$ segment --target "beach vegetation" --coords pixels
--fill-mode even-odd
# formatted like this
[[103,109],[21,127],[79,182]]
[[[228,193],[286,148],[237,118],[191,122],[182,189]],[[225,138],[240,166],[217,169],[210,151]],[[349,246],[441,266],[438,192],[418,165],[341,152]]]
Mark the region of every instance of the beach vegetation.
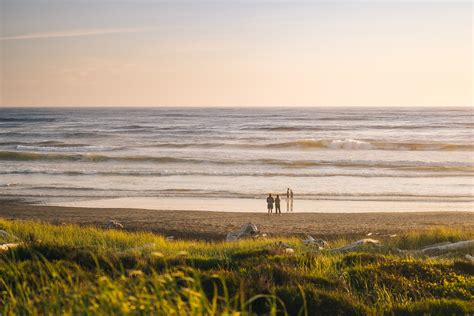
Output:
[[[353,240],[330,240],[328,249],[318,250],[304,245],[299,238],[280,238],[254,239],[231,242],[210,242],[187,240],[170,241],[159,235],[143,232],[130,232],[72,225],[56,225],[27,221],[0,220],[0,228],[9,234],[0,237],[0,243],[15,242],[18,246],[0,252],[0,315],[54,314],[175,315],[389,315],[470,315],[474,313],[474,265],[462,256],[466,254],[473,255],[473,249],[467,249],[468,253],[431,257],[421,253],[410,251],[434,243],[474,239],[474,232],[460,229],[447,228],[410,232],[393,238],[387,237],[379,248],[369,248],[341,254],[332,250]],[[286,252],[278,246],[280,242],[290,246],[295,252]]]

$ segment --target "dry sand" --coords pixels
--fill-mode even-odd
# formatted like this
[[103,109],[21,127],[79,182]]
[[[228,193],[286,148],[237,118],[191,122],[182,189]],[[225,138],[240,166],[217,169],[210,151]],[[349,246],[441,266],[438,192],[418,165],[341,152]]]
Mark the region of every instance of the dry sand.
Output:
[[236,229],[246,222],[251,222],[257,225],[260,230],[271,235],[301,235],[308,234],[318,237],[332,238],[364,235],[370,232],[374,234],[391,234],[414,229],[424,229],[432,227],[446,226],[469,229],[474,229],[474,213],[465,212],[381,213],[284,213],[280,216],[273,216],[269,217],[264,213],[242,213],[191,211],[169,211],[134,209],[113,209],[81,208],[16,204],[0,202],[0,217],[8,219],[38,220],[54,223],[72,223],[82,225],[102,226],[110,219],[114,219],[122,223],[128,231],[150,231],[168,236],[172,235],[178,238],[213,240],[223,239],[228,232]]

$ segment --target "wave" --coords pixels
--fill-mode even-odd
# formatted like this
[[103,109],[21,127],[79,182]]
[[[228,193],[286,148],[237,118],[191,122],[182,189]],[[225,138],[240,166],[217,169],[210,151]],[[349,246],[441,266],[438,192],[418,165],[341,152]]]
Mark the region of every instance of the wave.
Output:
[[296,147],[303,148],[317,148],[340,149],[361,150],[374,149],[373,145],[369,142],[357,140],[350,139],[336,140],[316,140],[308,139],[306,140],[299,140],[281,143],[268,144],[266,147],[273,148],[292,148]]
[[335,161],[329,160],[313,161],[305,160],[287,161],[272,159],[266,159],[259,161],[264,164],[282,166],[290,168],[324,167],[355,168],[369,169],[374,168],[391,169],[395,170],[414,171],[454,172],[456,171],[461,172],[474,172],[474,164],[469,163],[447,162],[445,164],[415,161],[381,161],[359,160],[339,160]]
[[281,167],[290,168],[327,167],[352,168],[361,168],[365,169],[378,168],[392,169],[410,171],[417,171],[474,172],[474,164],[454,162],[437,163],[414,161],[389,161],[355,160],[291,160],[269,159],[235,160],[204,159],[190,158],[183,158],[164,156],[110,156],[92,153],[75,154],[53,153],[24,152],[4,151],[0,151],[0,161],[4,160],[9,161],[53,161],[105,162],[113,161],[122,162],[137,162],[170,163],[176,164],[183,163],[191,164],[240,165],[273,165]]
[[190,147],[203,148],[226,147],[231,148],[243,148],[247,146],[253,146],[251,145],[240,144],[222,143],[213,143],[209,142],[203,143],[181,143],[169,142],[167,143],[159,143],[151,145],[146,146],[146,147],[157,148],[186,148]]
[[172,171],[103,171],[95,170],[81,171],[59,170],[40,170],[22,169],[20,170],[0,171],[0,174],[5,175],[17,174],[18,175],[33,175],[37,174],[67,176],[112,176],[151,177],[191,176],[230,177],[289,177],[293,178],[335,177],[349,177],[372,178],[427,178],[450,177],[470,177],[474,176],[474,172],[453,172],[441,174],[436,172],[430,173],[398,173],[394,174],[386,173],[343,172],[320,172],[316,173],[312,172],[299,173],[295,172],[227,172],[225,171],[219,172]]
[[19,161],[35,161],[39,160],[52,161],[75,161],[96,162],[119,161],[142,162],[162,162],[166,163],[191,161],[189,162],[197,161],[193,159],[189,159],[169,157],[136,156],[109,156],[98,154],[87,153],[83,154],[73,154],[51,153],[25,152],[4,151],[0,151],[0,160]]
[[110,151],[118,149],[117,147],[103,146],[81,145],[75,145],[77,146],[71,145],[61,144],[57,146],[42,146],[20,145],[16,145],[16,149],[20,151],[30,151],[51,152],[93,152]]
[[[6,197],[10,196],[19,197],[65,197],[69,198],[76,197],[98,197],[102,198],[125,197],[181,197],[208,198],[228,198],[251,199],[264,199],[268,193],[266,192],[253,192],[255,193],[218,190],[180,189],[148,190],[142,188],[135,190],[108,188],[80,187],[67,186],[35,186],[31,187],[23,187],[21,192],[17,192],[13,195],[8,193],[0,193],[0,197]],[[311,200],[356,201],[411,201],[434,202],[474,202],[474,196],[465,194],[455,194],[451,195],[439,194],[415,194],[395,192],[363,192],[359,193],[339,192],[318,192],[310,193],[300,192],[298,195],[298,201]],[[284,192],[279,193],[284,196]]]
[[83,147],[92,146],[92,145],[84,143],[66,143],[62,141],[50,140],[48,141],[29,142],[17,141],[12,141],[0,142],[0,146],[10,146],[14,145],[15,148],[20,147],[20,150],[24,145],[24,148],[30,147],[34,148],[35,147],[62,147],[60,148],[69,147]]
[[13,122],[18,122],[22,123],[29,122],[55,122],[56,120],[55,118],[41,117],[0,117],[0,122],[4,122],[8,123]]
[[280,132],[298,132],[321,131],[327,131],[368,130],[372,129],[381,130],[421,130],[444,129],[465,129],[473,126],[470,124],[459,124],[455,126],[445,125],[447,124],[425,125],[394,125],[382,124],[358,125],[354,124],[350,125],[344,125],[340,124],[338,125],[304,126],[244,126],[239,129],[243,131],[257,131]]
[[21,132],[13,131],[0,131],[0,137],[7,137],[29,138],[27,137],[35,138],[39,137],[48,138],[92,138],[107,137],[111,137],[116,136],[110,132],[78,131],[65,131],[45,132],[19,131]]
[[405,151],[470,151],[474,150],[474,144],[438,143],[434,142],[430,143],[426,142],[422,143],[412,142],[369,141],[367,140],[345,139],[302,139],[293,141],[274,143],[222,143],[213,143],[209,142],[201,143],[156,143],[147,147],[168,148],[185,148],[189,147],[204,148],[211,148],[215,147],[232,148],[263,149],[318,149],[347,150],[382,150]]
[[285,132],[288,131],[317,131],[338,130],[342,130],[346,128],[340,127],[326,127],[304,126],[268,126],[260,127],[254,126],[256,127],[244,127],[240,128],[240,130],[247,131],[281,131]]
[[397,142],[365,141],[365,140],[346,139],[326,140],[325,139],[319,140],[307,139],[305,140],[299,140],[281,143],[267,144],[266,147],[275,148],[305,148],[309,149],[314,148],[340,149],[351,150],[396,150],[401,151],[405,150],[416,151],[467,151],[474,150],[474,144],[429,143]]
[[392,142],[394,143],[388,142],[387,143],[381,142],[374,142],[373,144],[377,149],[390,150],[400,150],[423,151],[470,151],[474,150],[474,144],[467,144],[445,143],[402,143]]

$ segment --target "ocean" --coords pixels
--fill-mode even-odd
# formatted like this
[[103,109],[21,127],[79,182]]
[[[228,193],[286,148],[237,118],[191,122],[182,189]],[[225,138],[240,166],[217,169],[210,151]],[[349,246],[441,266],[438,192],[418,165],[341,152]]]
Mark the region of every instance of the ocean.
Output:
[[232,211],[266,211],[265,197],[269,193],[284,195],[288,187],[294,191],[296,212],[474,211],[473,109],[469,108],[203,108],[1,108],[0,113],[0,200],[22,200],[29,203],[77,206],[153,208],[158,209]]

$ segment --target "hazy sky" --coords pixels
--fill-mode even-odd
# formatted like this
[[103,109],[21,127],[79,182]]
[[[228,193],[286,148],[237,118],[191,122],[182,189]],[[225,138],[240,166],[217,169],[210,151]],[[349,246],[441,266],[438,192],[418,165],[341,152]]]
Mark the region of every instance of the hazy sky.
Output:
[[305,1],[163,1],[141,0],[116,1],[110,0],[0,0],[0,76],[0,105],[7,106],[315,106],[473,106],[473,4],[469,1]]

